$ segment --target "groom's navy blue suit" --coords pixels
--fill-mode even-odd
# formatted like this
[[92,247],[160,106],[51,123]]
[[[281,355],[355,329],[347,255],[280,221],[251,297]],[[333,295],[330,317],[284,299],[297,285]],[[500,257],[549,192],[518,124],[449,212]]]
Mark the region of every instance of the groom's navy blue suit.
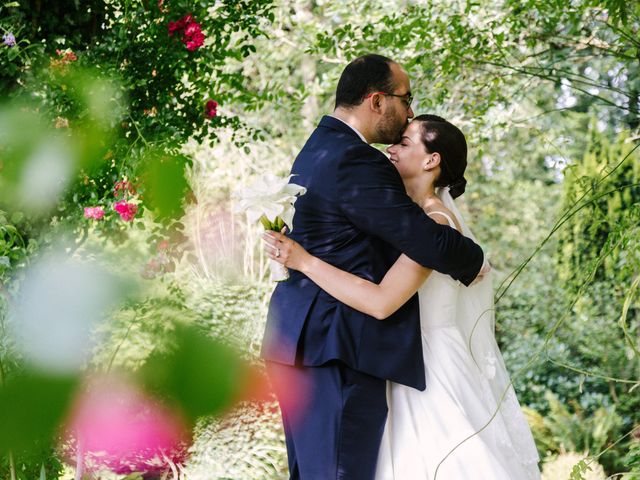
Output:
[[[291,478],[306,480],[368,480],[373,478],[379,444],[386,416],[385,379],[424,390],[425,381],[417,294],[386,320],[380,321],[346,306],[322,290],[303,274],[291,270],[291,279],[277,285],[271,299],[262,355],[267,360],[271,378],[288,380],[274,382],[283,412]],[[476,244],[453,229],[433,222],[407,195],[397,170],[381,152],[362,141],[354,130],[336,118],[325,115],[292,165],[293,182],[307,188],[307,193],[297,200],[291,237],[312,254],[339,268],[378,283],[402,252],[418,263],[449,275],[467,285],[471,283],[481,268],[483,253]],[[307,409],[303,412],[290,412],[292,388],[304,390]]]

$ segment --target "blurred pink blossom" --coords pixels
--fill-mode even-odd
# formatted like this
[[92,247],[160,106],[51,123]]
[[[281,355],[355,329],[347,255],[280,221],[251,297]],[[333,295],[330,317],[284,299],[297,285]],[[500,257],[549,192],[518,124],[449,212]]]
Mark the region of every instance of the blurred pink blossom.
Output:
[[114,204],[114,209],[120,216],[123,220],[129,222],[133,220],[138,210],[138,206],[132,203],[129,203],[123,200]]
[[107,469],[117,474],[128,474],[134,472],[143,472],[147,474],[159,474],[170,469],[169,462],[180,463],[186,461],[189,436],[188,431],[179,415],[155,401],[132,384],[117,378],[101,377],[92,381],[85,390],[80,393],[74,404],[66,426],[68,434],[66,445],[62,450],[70,463],[82,462],[76,467],[92,471]]
[[84,210],[84,217],[88,219],[90,218],[92,219],[99,220],[103,218],[105,214],[103,207],[98,206],[96,207],[85,207]]

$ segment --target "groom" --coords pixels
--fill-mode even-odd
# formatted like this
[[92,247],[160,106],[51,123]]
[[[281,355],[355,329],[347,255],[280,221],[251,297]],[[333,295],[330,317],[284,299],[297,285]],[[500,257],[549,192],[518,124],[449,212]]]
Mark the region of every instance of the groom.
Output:
[[[375,143],[388,144],[398,142],[408,121],[412,116],[410,82],[407,74],[396,62],[378,55],[366,55],[353,60],[342,73],[336,90],[336,107],[332,115],[324,116],[292,165],[293,181],[307,188],[307,193],[297,200],[292,238],[312,254],[344,270],[378,283],[402,252],[418,263],[449,275],[467,285],[474,281],[484,258],[480,247],[454,230],[433,221],[407,196],[399,174],[383,153],[368,144]],[[417,294],[385,321],[378,321],[339,302],[298,271],[291,271],[291,278],[277,286],[271,299],[262,353],[282,410],[291,479],[314,480],[370,480],[374,477],[379,446],[387,413],[385,379],[424,390],[425,381]]]

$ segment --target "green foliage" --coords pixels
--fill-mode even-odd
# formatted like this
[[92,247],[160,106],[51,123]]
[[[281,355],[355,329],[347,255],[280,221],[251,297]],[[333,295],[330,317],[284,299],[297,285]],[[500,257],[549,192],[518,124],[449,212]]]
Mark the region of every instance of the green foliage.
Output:
[[192,459],[187,468],[187,478],[246,479],[280,479],[285,478],[287,460],[280,413],[277,403],[273,402],[254,403],[244,402],[231,412],[221,417],[202,419],[196,427],[196,440],[192,448],[193,454]]
[[[167,2],[162,6],[138,0],[133,2],[113,0],[107,2],[106,17],[107,30],[87,54],[87,61],[99,64],[107,73],[115,74],[125,79],[125,88],[130,98],[131,120],[125,127],[127,137],[134,138],[140,136],[149,141],[171,142],[175,146],[194,134],[201,141],[207,133],[214,139],[215,135],[205,117],[205,103],[210,97],[222,105],[235,101],[252,101],[243,92],[244,78],[240,71],[224,68],[227,63],[241,60],[254,52],[253,39],[262,35],[264,22],[270,19],[272,5],[269,0],[232,2],[221,2],[213,6],[188,2]],[[203,47],[191,52],[180,42],[178,33],[172,36],[168,34],[169,21],[175,22],[188,13],[192,14],[195,20],[201,24],[207,39]],[[211,121],[213,127],[229,126],[237,130],[241,119],[232,115],[219,115]]]
[[575,465],[571,471],[570,480],[585,480],[583,473],[586,473],[588,471],[592,471],[592,468],[582,459],[578,464]]
[[[533,435],[542,458],[551,454],[561,454],[566,451],[583,452],[592,456],[598,455],[607,448],[611,448],[598,457],[599,462],[609,471],[616,472],[625,465],[621,461],[625,446],[613,446],[613,442],[619,438],[622,433],[623,420],[613,406],[602,406],[591,412],[584,409],[576,402],[570,402],[571,407],[566,406],[553,392],[547,391],[544,396],[548,403],[548,412],[542,414],[530,409],[525,410]],[[578,464],[576,472],[584,472]]]
[[16,271],[18,267],[23,265],[29,254],[33,252],[35,248],[34,241],[30,241],[25,239],[18,226],[24,218],[24,215],[19,212],[14,213],[9,220],[7,212],[0,211],[0,283],[5,283],[11,278],[11,273]]
[[[629,214],[640,206],[640,157],[634,149],[634,145],[623,136],[619,136],[612,144],[604,134],[598,131],[594,120],[589,129],[589,142],[582,161],[567,168],[565,174],[563,202],[564,210],[568,209],[577,202],[580,209],[575,208],[575,214],[561,233],[558,260],[561,278],[569,288],[577,288],[575,281],[581,279],[575,276],[576,272],[597,261],[607,243],[617,236],[611,234],[623,223],[627,223]],[[613,245],[611,253],[596,270],[592,279],[598,280],[615,275],[624,263],[634,262],[634,258],[626,258],[629,245]]]
[[626,470],[630,473],[625,476],[625,480],[640,480],[640,440],[636,434],[630,444],[629,449],[624,459],[626,467]]
[[39,445],[33,442],[37,440],[40,444],[49,445],[57,428],[67,411],[68,406],[77,385],[77,378],[55,377],[26,372],[17,375],[5,382],[0,391],[0,418],[3,428],[0,438],[0,452],[5,455],[12,449],[28,451]]
[[[203,2],[139,0],[93,0],[81,3],[26,1],[2,4],[0,31],[16,34],[16,47],[0,46],[0,93],[13,99],[0,114],[0,286],[2,290],[0,372],[9,377],[21,371],[6,354],[5,307],[19,287],[20,273],[34,255],[62,236],[71,254],[92,258],[102,249],[117,255],[112,268],[143,274],[144,288],[115,311],[96,334],[104,334],[91,365],[96,369],[141,369],[150,356],[162,365],[160,383],[221,402],[224,396],[193,383],[184,386],[164,356],[169,352],[191,366],[194,360],[213,363],[216,378],[228,378],[215,368],[226,361],[215,341],[204,337],[192,356],[171,344],[177,333],[171,320],[176,318],[227,345],[244,346],[246,359],[257,358],[270,285],[237,279],[245,272],[264,272],[261,259],[227,210],[228,193],[250,176],[267,170],[284,173],[321,114],[331,110],[336,80],[346,61],[369,50],[395,57],[410,73],[419,113],[436,112],[460,124],[470,144],[469,187],[460,203],[497,272],[504,278],[541,244],[561,211],[605,175],[638,140],[627,140],[638,126],[638,3],[616,0],[471,2],[370,0],[358,2],[311,2],[307,0]],[[497,303],[498,336],[521,401],[537,410],[540,452],[559,451],[561,443],[596,453],[639,422],[640,400],[633,384],[639,379],[637,285],[640,245],[638,191],[622,186],[638,179],[637,156],[629,159],[588,196],[618,189],[583,206],[543,248]],[[246,405],[237,415],[202,421],[191,471],[195,478],[277,478],[285,468],[279,414],[273,405],[265,412]],[[38,149],[74,160],[65,184],[44,207],[25,208],[19,186]],[[207,37],[204,46],[191,52],[167,26],[191,12]],[[632,464],[635,443],[625,440],[601,458],[609,471]],[[116,185],[128,184],[125,199],[141,207],[133,222],[125,224],[113,210]],[[36,479],[44,461],[17,455],[18,469]],[[199,223],[214,213],[228,234],[219,239]],[[85,206],[102,206],[107,213],[101,222],[81,218]],[[233,286],[213,281],[224,278],[216,254],[233,266]],[[220,103],[216,117],[207,117],[204,106],[210,98]],[[56,476],[55,459],[45,460],[47,477]],[[571,457],[566,464],[582,469],[581,458]],[[594,117],[608,129],[588,128]],[[244,249],[244,259],[228,258]],[[544,397],[550,389],[557,400]]]
[[12,46],[0,44],[0,78],[0,93],[9,94],[15,91],[19,85],[18,80],[23,73],[41,55],[42,46],[36,43],[32,43],[28,33],[29,23],[20,7],[20,2],[4,2],[0,7],[0,34],[5,35],[10,34],[14,36],[16,43]]
[[[47,479],[56,479],[60,477],[64,468],[56,455],[53,446],[48,443],[37,442],[35,448],[30,448],[28,452],[14,451],[12,454],[13,463],[15,467],[16,475],[16,480],[30,480],[43,477],[41,475],[44,470]],[[7,455],[0,458],[0,478],[11,478],[10,467],[10,456]]]
[[189,161],[184,155],[169,155],[162,151],[151,151],[146,152],[144,161],[145,171],[142,175],[146,203],[149,209],[153,211],[160,220],[181,218],[184,214],[183,205],[183,200],[188,189],[188,185],[185,175],[185,169]]
[[217,414],[229,407],[245,388],[249,373],[241,362],[237,353],[221,343],[209,337],[202,335],[200,331],[192,327],[178,326],[173,333],[169,352],[154,352],[138,372],[145,387],[160,394],[169,401],[179,405],[186,416],[193,421],[200,416]]

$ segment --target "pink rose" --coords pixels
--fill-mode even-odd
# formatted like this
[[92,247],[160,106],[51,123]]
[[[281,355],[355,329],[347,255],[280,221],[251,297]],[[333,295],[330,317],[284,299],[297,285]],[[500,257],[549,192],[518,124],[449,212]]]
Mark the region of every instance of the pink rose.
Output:
[[77,397],[66,425],[68,436],[65,457],[72,463],[77,463],[79,456],[82,464],[89,472],[105,467],[117,474],[124,475],[134,472],[143,472],[149,475],[159,476],[171,468],[170,463],[183,463],[188,458],[187,450],[190,438],[186,424],[177,412],[168,408],[139,389],[136,385],[119,378],[110,378],[103,377],[94,379]]
[[218,103],[214,100],[210,100],[206,102],[205,112],[206,116],[210,118],[213,118],[217,116],[217,109]]
[[123,200],[118,202],[114,205],[114,209],[120,216],[123,221],[129,222],[133,220],[137,212],[138,206],[132,203],[129,203]]
[[105,212],[103,208],[99,206],[95,207],[85,207],[84,210],[84,217],[88,219],[90,218],[92,219],[99,220],[103,218],[105,214]]

